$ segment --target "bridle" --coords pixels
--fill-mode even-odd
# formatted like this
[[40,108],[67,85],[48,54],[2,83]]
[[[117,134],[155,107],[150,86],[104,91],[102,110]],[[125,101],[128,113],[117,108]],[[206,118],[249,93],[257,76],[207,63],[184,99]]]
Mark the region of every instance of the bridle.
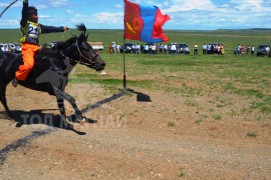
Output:
[[[97,59],[98,54],[97,50],[95,54],[91,59],[83,55],[78,45],[78,42],[76,38],[75,46],[76,46],[78,51],[80,55],[80,59],[78,60],[76,60],[66,56],[63,52],[63,50],[64,50],[73,44],[73,43],[68,45],[68,46],[65,47],[60,50],[61,55],[67,59],[68,59],[74,62],[84,65],[88,66],[92,66],[95,62],[96,57]],[[88,61],[90,62],[88,63],[87,63],[83,61],[82,62],[82,58]]]

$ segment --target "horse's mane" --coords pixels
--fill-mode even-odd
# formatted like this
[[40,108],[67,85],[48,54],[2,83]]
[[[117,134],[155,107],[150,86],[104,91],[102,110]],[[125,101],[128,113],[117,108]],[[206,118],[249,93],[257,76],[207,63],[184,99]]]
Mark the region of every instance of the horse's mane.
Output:
[[87,30],[85,25],[83,23],[76,25],[77,29],[77,30],[81,31],[86,32],[86,30]]
[[53,49],[56,50],[61,50],[73,43],[75,42],[77,37],[75,36],[65,41],[59,41],[54,45]]

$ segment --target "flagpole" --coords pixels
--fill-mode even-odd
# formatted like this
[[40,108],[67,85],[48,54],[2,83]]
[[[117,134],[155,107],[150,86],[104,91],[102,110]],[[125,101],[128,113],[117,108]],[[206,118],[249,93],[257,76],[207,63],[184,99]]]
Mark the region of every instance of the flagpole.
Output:
[[[126,57],[125,42],[125,18],[123,22],[124,27],[123,32],[123,91],[126,92]],[[124,1],[124,7],[125,5],[126,7],[125,0]],[[125,7],[124,8],[124,16],[125,14]]]
[[125,43],[125,39],[123,36],[123,43],[124,47],[123,52],[123,91],[126,92],[126,56]]

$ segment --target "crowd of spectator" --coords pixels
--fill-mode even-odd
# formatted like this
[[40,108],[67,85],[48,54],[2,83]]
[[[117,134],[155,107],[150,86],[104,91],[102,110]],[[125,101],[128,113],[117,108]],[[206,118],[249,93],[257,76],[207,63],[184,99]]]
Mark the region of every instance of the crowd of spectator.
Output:
[[143,53],[150,54],[155,54],[162,53],[167,54],[168,52],[168,48],[167,44],[161,44],[163,43],[157,44],[144,44],[146,45],[141,44],[137,44],[127,43],[121,46],[117,44],[114,42],[111,43],[109,47],[109,52],[112,53],[124,53],[122,52],[128,53],[132,53],[139,54]]
[[235,51],[234,52],[235,55],[244,55],[246,53],[247,55],[252,54],[250,55],[254,55],[255,51],[255,47],[253,44],[252,46],[248,45],[247,44],[246,49],[244,45],[242,45],[238,44]]
[[[109,47],[109,52],[112,53],[123,53],[123,52],[127,53],[142,54],[140,53],[151,54],[190,54],[190,49],[188,45],[189,44],[183,44],[173,43],[167,44],[163,43],[153,44],[137,44],[127,43],[124,45],[119,45],[114,42],[111,43]],[[202,55],[210,55],[214,54],[219,55],[224,55],[225,53],[225,45],[222,43],[209,43],[207,44],[205,43],[201,46],[202,50]],[[235,50],[233,50],[233,54],[238,55],[243,55],[245,54],[250,55],[248,54],[254,55],[256,49],[254,45],[247,45],[246,47],[243,45],[238,44]],[[193,46],[193,52],[194,56],[199,54],[200,47],[196,42]],[[268,46],[266,50],[267,51],[269,55],[270,50],[270,46]]]
[[[190,54],[190,49],[188,45],[189,44],[183,44],[173,43],[167,44],[163,43],[155,44],[139,44],[125,43],[127,44],[121,46],[117,44],[114,42],[111,43],[109,47],[109,52],[112,53],[124,53],[122,52],[140,54],[140,53],[151,54]],[[211,54],[219,54],[224,55],[225,52],[223,44],[213,43],[205,44],[205,42],[202,46],[202,50],[203,50],[202,54],[204,55]],[[199,46],[198,44],[194,44],[194,55],[198,55]]]
[[113,43],[109,45],[109,53],[120,53],[120,48],[121,46],[120,45],[115,43],[116,42],[111,42]]
[[[202,54],[204,55],[211,54],[224,55],[225,53],[225,47],[223,43],[219,44],[221,43],[211,43],[207,44],[205,42],[202,46]],[[198,46],[196,43],[194,46],[194,54],[198,54],[197,53]],[[196,49],[196,53],[195,52]]]

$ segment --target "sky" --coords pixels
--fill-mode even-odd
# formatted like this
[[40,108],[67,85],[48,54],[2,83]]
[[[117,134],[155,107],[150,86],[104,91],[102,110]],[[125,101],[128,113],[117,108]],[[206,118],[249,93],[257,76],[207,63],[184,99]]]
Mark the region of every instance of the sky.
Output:
[[[205,30],[228,29],[266,28],[271,28],[271,0],[129,0],[131,2],[142,5],[153,5],[159,7],[163,14],[167,14],[172,18],[162,28],[166,30]],[[123,29],[123,24],[124,0],[42,0],[29,0],[29,4],[35,6],[38,10],[39,20],[40,24],[56,26],[67,26],[74,29],[77,23],[85,23],[88,29]],[[5,12],[0,19],[0,29],[13,29],[20,28],[20,24],[22,4],[22,0],[19,0]],[[0,14],[10,3],[15,0],[0,0]]]

